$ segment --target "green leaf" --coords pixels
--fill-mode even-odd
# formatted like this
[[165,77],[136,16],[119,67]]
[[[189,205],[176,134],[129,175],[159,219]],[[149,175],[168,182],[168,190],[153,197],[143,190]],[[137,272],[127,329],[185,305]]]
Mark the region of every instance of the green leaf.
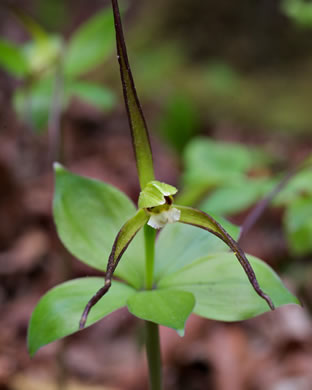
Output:
[[171,196],[177,193],[177,189],[174,187],[165,183],[154,180],[149,182],[140,193],[138,204],[139,208],[149,208],[159,206],[165,204],[166,202],[165,196]]
[[98,85],[87,82],[79,81],[70,81],[66,87],[66,91],[65,92],[68,98],[77,97],[84,101],[85,101],[106,112],[111,110],[115,106],[116,102],[116,97],[114,93],[108,88]]
[[253,205],[272,189],[272,185],[271,180],[265,179],[245,179],[217,189],[202,202],[199,207],[202,210],[206,212],[213,212],[220,215],[230,215],[235,214],[248,208]]
[[27,121],[28,124],[33,127],[34,130],[39,131],[45,130],[47,126],[53,91],[53,78],[44,78],[32,84],[32,86],[28,89],[18,89],[14,96],[14,105],[17,112],[20,117]]
[[212,187],[226,183],[233,183],[244,178],[247,172],[251,169],[263,164],[268,161],[268,157],[263,152],[258,149],[249,147],[249,148],[240,145],[214,141],[203,138],[196,138],[188,144],[185,150],[184,159],[184,163],[186,168],[185,173],[183,178],[186,185],[196,185],[205,184],[207,188]]
[[4,69],[13,75],[18,77],[22,77],[26,76],[29,70],[28,64],[26,59],[23,54],[22,50],[16,45],[8,41],[1,38],[0,43],[0,67]]
[[[166,275],[168,275],[177,271],[187,265],[204,256],[214,253],[225,251],[228,247],[222,240],[206,231],[193,226],[177,223],[173,224],[168,224],[160,233],[156,245],[155,272],[155,281],[157,281]],[[226,221],[219,217],[216,217],[219,221],[233,237],[237,238],[239,233],[239,228]]]
[[[34,355],[39,348],[51,342],[76,332],[78,328],[80,318],[85,307],[91,296],[95,294],[104,283],[103,278],[91,277],[76,279],[59,285],[47,292],[41,299],[34,310],[30,322],[28,333],[28,347],[30,355]],[[127,300],[131,295],[135,293],[134,289],[122,283],[115,281],[108,295],[102,298],[92,310],[88,317],[87,326],[91,325],[102,318],[116,310],[126,305]]]
[[138,292],[130,297],[127,302],[128,308],[131,313],[139,318],[178,330],[184,329],[185,323],[188,317],[191,313],[195,303],[193,295],[189,292],[173,290],[168,290],[155,290]]
[[284,222],[290,245],[293,252],[300,255],[306,254],[312,252],[312,196],[304,198],[299,198],[289,205],[286,211],[284,218]]
[[[72,174],[56,163],[55,171],[56,175],[55,182],[55,190],[53,206],[54,218],[59,236],[66,247],[77,258],[95,268],[105,271],[115,238],[126,220],[134,216],[136,210],[133,204],[127,196],[115,188],[102,182]],[[143,285],[144,250],[143,237],[142,233],[138,233],[126,252],[122,261],[116,271],[116,275],[127,281],[132,285],[139,288]]]
[[69,41],[65,55],[64,68],[66,75],[72,77],[80,75],[89,71],[97,66],[112,55],[115,45],[115,38],[113,16],[110,8],[106,8],[84,23],[74,34]]
[[142,109],[137,95],[133,78],[129,62],[124,38],[122,28],[119,9],[117,0],[113,0],[112,3],[114,15],[116,33],[117,47],[124,97],[132,135],[133,146],[141,189],[144,189],[147,184],[154,179],[154,172],[152,155],[148,132]]
[[282,206],[288,205],[295,201],[296,199],[301,198],[303,194],[306,195],[312,195],[312,171],[311,167],[298,172],[289,182],[285,188],[279,193],[273,201],[273,205],[279,206],[284,205]]
[[[157,287],[167,289],[172,288],[191,292],[195,298],[196,304],[194,309],[194,313],[207,318],[224,321],[238,321],[248,319],[270,310],[265,301],[256,294],[242,268],[236,261],[234,254],[230,253],[220,253],[213,255],[207,256],[173,274],[163,277]],[[299,304],[298,300],[289,292],[275,273],[268,265],[252,256],[248,256],[250,262],[256,274],[258,281],[263,288],[271,297],[276,307],[291,303]]]

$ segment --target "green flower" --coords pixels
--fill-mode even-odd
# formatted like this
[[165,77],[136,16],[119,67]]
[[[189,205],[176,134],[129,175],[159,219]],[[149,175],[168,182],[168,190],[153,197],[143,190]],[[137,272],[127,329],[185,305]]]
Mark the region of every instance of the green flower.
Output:
[[113,274],[123,254],[136,234],[146,223],[157,229],[164,227],[167,223],[179,222],[199,227],[212,233],[225,242],[234,253],[246,273],[249,280],[257,294],[266,301],[270,308],[274,310],[274,305],[271,299],[260,287],[254,272],[244,253],[235,241],[214,218],[198,210],[172,204],[173,196],[178,190],[174,187],[155,180],[152,153],[146,123],[136,90],[128,58],[122,27],[119,9],[117,0],[112,0],[116,32],[117,50],[124,96],[132,137],[139,180],[142,190],[139,197],[139,209],[136,215],[126,222],[118,234],[114,242],[112,251],[109,257],[105,278],[105,286],[99,290],[86,306],[80,322],[80,328],[84,327],[90,309],[106,294],[110,287]]
[[177,189],[170,185],[154,180],[147,184],[145,188],[141,192],[139,198],[138,204],[139,208],[144,208],[146,212],[149,217],[147,224],[155,229],[160,229],[164,227],[168,223],[173,223],[179,221],[180,217],[180,211],[174,207],[172,207],[173,199],[173,195],[177,194]]
[[[155,180],[152,156],[147,127],[135,88],[128,60],[122,29],[117,0],[112,0],[115,22],[118,56],[124,95],[132,136],[141,191],[137,210],[127,196],[108,184],[85,178],[70,173],[59,164],[55,164],[56,181],[53,205],[54,218],[60,238],[69,251],[82,261],[100,270],[106,269],[104,285],[102,278],[88,278],[78,279],[61,284],[48,292],[37,305],[31,318],[28,336],[29,350],[32,355],[43,345],[72,333],[82,328],[90,325],[118,308],[126,306],[132,314],[145,320],[183,331],[187,317],[193,312],[204,317],[227,321],[236,321],[249,318],[288,303],[298,303],[297,299],[288,291],[274,272],[260,260],[250,257],[250,262],[233,237],[233,226],[227,222],[221,224],[210,215],[196,209],[175,204],[174,197],[177,191],[175,187]],[[145,234],[146,263],[145,268],[152,270],[144,284],[144,250],[142,228]],[[152,228],[161,229],[156,244],[156,256],[154,265],[154,246],[155,232]],[[241,267],[235,262],[228,248],[234,253]],[[259,285],[253,266],[265,291]],[[112,282],[115,273],[121,281]],[[120,263],[123,254],[126,258]],[[203,230],[213,233],[208,235]]]
[[145,224],[150,226],[155,229],[162,229],[169,223],[179,222],[195,226],[208,231],[213,234],[226,243],[234,253],[247,275],[249,280],[257,294],[266,301],[270,309],[274,310],[274,305],[271,299],[260,287],[253,269],[244,253],[241,249],[238,244],[216,220],[211,216],[201,211],[188,207],[173,204],[173,196],[178,191],[175,187],[155,180],[151,180],[140,193],[138,204],[139,208],[136,214],[125,223],[117,235],[115,239],[111,253],[109,257],[105,278],[105,284],[92,298],[86,306],[79,325],[80,329],[84,327],[89,313],[92,307],[107,293],[111,286],[112,277],[117,266],[123,254],[135,236]]

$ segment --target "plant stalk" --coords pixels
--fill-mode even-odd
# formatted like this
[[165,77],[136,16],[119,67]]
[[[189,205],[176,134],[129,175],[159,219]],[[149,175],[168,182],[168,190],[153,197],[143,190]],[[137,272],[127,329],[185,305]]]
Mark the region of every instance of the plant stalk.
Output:
[[64,94],[64,80],[63,61],[63,57],[61,56],[57,64],[57,67],[55,73],[54,88],[50,110],[48,122],[49,148],[49,153],[48,157],[49,161],[49,165],[56,161],[64,164],[64,153],[62,121],[62,114]]
[[[150,390],[162,390],[162,380],[161,359],[159,335],[159,331],[158,324],[152,323],[154,322],[145,321],[145,338],[147,358],[149,370],[149,384]],[[155,251],[155,246],[156,230],[147,225],[144,226],[145,250],[146,265],[145,270],[145,286],[146,290],[151,290],[153,287],[154,265]]]
[[155,246],[156,230],[148,225],[146,224],[144,227],[145,250],[145,289],[150,291],[153,287],[154,269]]
[[149,371],[149,386],[150,390],[162,390],[162,380],[161,359],[160,350],[159,331],[158,324],[152,323],[154,322],[145,321],[145,331],[146,349]]

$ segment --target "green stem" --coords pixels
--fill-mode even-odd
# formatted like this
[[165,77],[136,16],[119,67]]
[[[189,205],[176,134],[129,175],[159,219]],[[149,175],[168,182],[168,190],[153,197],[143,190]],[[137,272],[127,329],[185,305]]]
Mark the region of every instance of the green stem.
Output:
[[[145,321],[145,336],[146,348],[149,371],[149,376],[150,390],[162,390],[162,381],[161,360],[159,336],[159,332],[158,325],[149,321]],[[155,244],[156,230],[147,225],[144,226],[145,248],[146,265],[145,270],[145,288],[150,291],[153,287],[154,266],[155,248]]]
[[149,378],[150,390],[161,390],[162,388],[161,359],[160,352],[159,333],[158,324],[153,323],[145,320],[145,330],[147,358],[148,362],[149,372]]
[[145,287],[148,291],[149,290],[153,288],[154,268],[155,246],[155,244],[156,230],[146,224],[144,227],[145,249]]

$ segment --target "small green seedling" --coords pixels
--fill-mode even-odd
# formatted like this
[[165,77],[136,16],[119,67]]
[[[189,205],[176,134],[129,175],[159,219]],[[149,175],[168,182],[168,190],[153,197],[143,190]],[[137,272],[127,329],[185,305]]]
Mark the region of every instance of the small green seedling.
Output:
[[[61,35],[47,33],[41,26],[28,16],[13,8],[14,13],[31,36],[31,40],[20,47],[9,40],[0,39],[0,66],[21,82],[14,95],[14,104],[17,112],[21,118],[25,119],[34,130],[39,131],[46,129],[50,112],[53,104],[53,98],[57,99],[64,111],[72,98],[77,97],[107,112],[114,107],[116,100],[114,93],[108,88],[82,79],[80,78],[111,57],[114,49],[114,36],[113,19],[111,11],[106,9],[97,13],[95,17],[82,24],[66,42]],[[56,97],[57,89],[61,90]]]
[[[39,302],[32,315],[28,335],[28,345],[31,356],[42,346],[92,324],[117,309],[126,306],[133,315],[146,321],[146,345],[149,364],[151,390],[161,390],[161,379],[158,324],[172,328],[183,334],[187,318],[193,312],[204,317],[225,321],[237,321],[247,319],[288,303],[298,303],[297,299],[289,292],[272,269],[260,260],[250,256],[248,259],[233,237],[237,237],[238,229],[228,223],[196,209],[175,204],[176,187],[155,180],[150,142],[145,121],[135,88],[126,50],[117,0],[112,0],[116,31],[117,49],[124,95],[132,136],[141,191],[138,200],[138,210],[127,196],[110,185],[70,173],[59,164],[55,164],[56,183],[53,207],[55,221],[60,238],[71,253],[87,264],[101,270],[106,270],[105,279],[90,277],[69,281],[53,288]],[[155,248],[156,228],[160,230]],[[111,281],[114,274],[122,281]]]

